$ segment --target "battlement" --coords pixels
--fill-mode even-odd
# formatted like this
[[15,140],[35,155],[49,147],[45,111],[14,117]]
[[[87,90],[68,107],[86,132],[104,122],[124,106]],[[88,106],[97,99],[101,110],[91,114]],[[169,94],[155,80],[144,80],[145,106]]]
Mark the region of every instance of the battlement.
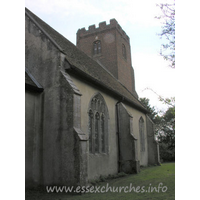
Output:
[[77,31],[77,38],[86,37],[87,35],[91,35],[91,34],[100,32],[114,28],[116,28],[118,31],[127,42],[129,42],[129,38],[128,36],[118,23],[116,20],[117,19],[110,19],[110,25],[109,23],[107,26],[106,21],[104,21],[99,23],[99,27],[95,28],[97,27],[94,25],[89,26],[87,31],[85,28],[82,28]]

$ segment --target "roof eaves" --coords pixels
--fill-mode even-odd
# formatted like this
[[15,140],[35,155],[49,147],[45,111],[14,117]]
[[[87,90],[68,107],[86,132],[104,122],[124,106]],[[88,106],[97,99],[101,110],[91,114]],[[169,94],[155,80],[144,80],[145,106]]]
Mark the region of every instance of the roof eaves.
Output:
[[97,85],[98,85],[105,88],[106,89],[110,92],[111,92],[119,98],[126,102],[130,104],[134,107],[143,112],[146,114],[148,112],[146,108],[142,108],[144,107],[138,105],[134,102],[124,96],[118,92],[114,90],[100,81],[94,78],[83,71],[79,69],[73,65],[72,64],[70,70],[74,71],[77,73],[75,74],[80,74]]
[[[152,124],[155,124],[151,118],[147,115],[147,117],[149,120],[149,122],[150,120]],[[150,113],[150,112],[149,111],[149,113]]]

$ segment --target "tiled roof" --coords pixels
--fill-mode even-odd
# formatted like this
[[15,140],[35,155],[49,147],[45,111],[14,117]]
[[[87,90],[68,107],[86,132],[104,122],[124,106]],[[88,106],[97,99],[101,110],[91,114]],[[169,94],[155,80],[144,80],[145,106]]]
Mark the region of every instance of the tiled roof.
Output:
[[45,33],[58,49],[66,55],[66,59],[70,64],[72,69],[73,69],[78,73],[90,79],[96,83],[96,84],[101,85],[105,88],[106,88],[118,96],[123,97],[124,101],[126,101],[130,103],[135,107],[140,110],[146,113],[148,113],[146,109],[137,98],[135,98],[131,92],[129,92],[127,88],[121,84],[121,83],[99,64],[80,50],[73,44],[63,36],[55,30],[34,14],[29,10],[26,7],[26,15]]

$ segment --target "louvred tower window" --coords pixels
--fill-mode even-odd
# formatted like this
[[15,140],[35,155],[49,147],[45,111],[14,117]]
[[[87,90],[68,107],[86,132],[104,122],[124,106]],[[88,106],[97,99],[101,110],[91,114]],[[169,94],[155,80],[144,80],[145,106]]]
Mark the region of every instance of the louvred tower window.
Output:
[[93,47],[93,54],[96,55],[101,53],[101,41],[99,40],[95,41],[94,40]]

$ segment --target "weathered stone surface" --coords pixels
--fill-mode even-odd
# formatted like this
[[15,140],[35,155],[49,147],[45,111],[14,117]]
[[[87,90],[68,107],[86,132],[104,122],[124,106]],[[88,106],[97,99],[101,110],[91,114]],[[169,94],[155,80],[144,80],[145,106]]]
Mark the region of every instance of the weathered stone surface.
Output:
[[148,143],[148,164],[151,165],[160,164],[160,158],[159,149],[159,145],[155,139],[155,130],[153,121],[147,116],[147,127]]
[[137,159],[138,157],[137,140],[134,136],[133,131],[132,122],[131,122],[133,119],[132,115],[128,112],[125,106],[121,103],[117,104],[117,113],[118,125],[118,129],[119,153],[119,171],[121,172],[130,173],[134,173],[134,172],[138,173],[139,171],[138,161]]
[[[152,124],[148,119],[146,115],[147,111],[137,99],[136,93],[132,94],[112,75],[99,64],[87,56],[73,45],[67,40],[33,14],[26,10],[25,25],[26,25],[25,56],[25,61],[29,76],[26,77],[26,112],[26,187],[32,187],[40,185],[85,185],[90,181],[97,178],[102,175],[106,176],[122,171],[128,173],[138,173],[140,170],[140,165],[146,166],[150,163],[156,163],[159,159],[159,149],[157,144],[152,138],[153,133]],[[100,128],[105,127],[105,151],[89,153],[89,111],[92,106],[91,100],[95,99],[96,96],[96,103],[97,109],[92,110],[96,112],[100,111],[101,116],[105,117],[105,124]],[[104,39],[111,45],[117,39],[119,44],[117,48],[121,48],[121,42],[127,41],[128,43],[129,39],[118,24],[116,20],[112,19],[109,26],[116,28],[123,38],[115,37],[112,33],[105,35]],[[144,152],[140,151],[140,141],[139,120],[142,116],[144,120]],[[124,73],[130,73],[127,79],[127,83],[131,85],[129,89],[134,86],[134,82],[131,82],[130,77],[134,75],[134,71],[129,70]],[[108,27],[103,21],[98,28],[102,30]],[[91,26],[88,32],[96,30],[95,26]],[[125,62],[124,58],[120,58],[119,63],[123,64]],[[83,36],[87,30],[83,29],[80,32]],[[101,148],[103,143],[99,139],[99,147]],[[116,52],[109,56],[115,57]],[[124,80],[126,81],[126,76],[122,75]],[[118,72],[124,72],[122,68]]]
[[[26,16],[26,46],[25,51],[26,65],[31,74],[32,74],[43,87],[43,98],[38,102],[39,112],[41,116],[41,120],[34,124],[34,121],[31,116],[35,114],[32,110],[34,110],[36,96],[27,91],[26,92],[26,110],[27,114],[26,123],[26,139],[27,137],[26,146],[27,158],[26,163],[27,165],[26,172],[27,187],[28,183],[35,182],[39,185],[50,185],[54,184],[74,185],[83,182],[80,177],[76,177],[78,173],[81,174],[82,179],[86,180],[87,168],[87,161],[84,156],[86,155],[86,147],[85,143],[74,137],[74,127],[81,129],[80,128],[80,95],[78,88],[70,81],[70,77],[66,74],[63,74],[62,69],[64,65],[63,62],[66,62],[62,55],[54,44],[52,44],[46,35]],[[41,131],[34,133],[33,131],[39,124],[41,127]],[[40,145],[39,150],[30,145],[34,141],[36,145]],[[86,161],[85,172],[81,168]],[[32,161],[32,159],[41,160],[34,163]],[[40,134],[37,137],[33,134]],[[75,150],[78,145],[78,151]],[[31,107],[31,101],[33,106]]]

